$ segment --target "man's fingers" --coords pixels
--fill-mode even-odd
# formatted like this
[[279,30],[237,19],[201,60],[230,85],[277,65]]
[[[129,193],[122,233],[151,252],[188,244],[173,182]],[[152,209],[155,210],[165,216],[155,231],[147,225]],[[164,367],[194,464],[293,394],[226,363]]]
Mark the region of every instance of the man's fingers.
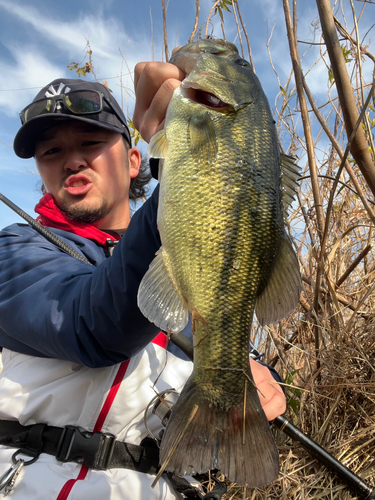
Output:
[[[147,110],[144,110],[140,116],[139,125],[140,126],[139,130],[143,138],[148,142],[154,134],[154,133],[162,128],[161,125],[164,121],[169,103],[175,89],[180,86],[181,82],[179,80],[169,79],[164,81],[154,96]],[[135,109],[134,120],[138,122],[138,115]]]
[[282,389],[277,383],[274,379],[270,380],[264,381],[257,386],[259,398],[266,416],[269,421],[274,420],[278,416],[286,412],[286,399]]
[[158,130],[165,117],[166,110],[174,90],[178,87],[186,74],[174,65],[168,63],[152,62],[145,63],[141,62],[136,65],[134,80],[136,101],[133,119],[134,125],[140,132],[143,138],[148,142],[154,133]]
[[258,394],[262,406],[268,420],[272,420],[286,411],[286,399],[283,391],[280,385],[275,380],[267,367],[250,358],[250,365],[254,380],[254,382],[258,390]]

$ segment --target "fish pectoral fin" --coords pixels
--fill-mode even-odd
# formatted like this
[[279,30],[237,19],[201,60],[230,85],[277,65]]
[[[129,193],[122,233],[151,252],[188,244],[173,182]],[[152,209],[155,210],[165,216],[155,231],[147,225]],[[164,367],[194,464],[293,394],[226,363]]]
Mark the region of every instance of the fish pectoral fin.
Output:
[[298,180],[300,177],[300,168],[295,162],[295,158],[281,153],[281,186],[282,200],[284,216],[286,218],[288,214],[288,210],[293,201],[298,189]]
[[285,235],[283,239],[266,287],[257,298],[255,307],[255,311],[258,321],[262,326],[266,324],[274,323],[283,319],[295,309],[298,304],[300,294],[302,289],[302,285],[298,260],[289,238]]
[[147,151],[147,153],[150,157],[157,158],[162,158],[164,159],[167,155],[167,146],[166,133],[164,128],[158,132],[154,134],[150,141]]
[[141,311],[148,319],[162,330],[168,333],[176,333],[182,330],[186,325],[188,321],[188,311],[175,285],[172,280],[164,262],[164,251],[161,246],[140,284],[138,292],[138,306]]
[[190,147],[192,155],[196,164],[201,166],[214,164],[216,160],[218,152],[218,145],[216,133],[213,121],[208,113],[204,113],[203,115],[193,116],[189,119],[188,128],[189,126]]
[[164,160],[167,155],[167,144],[165,128],[155,134],[151,139],[148,147],[147,152],[150,157],[159,159],[158,172],[158,182],[161,182],[164,165]]

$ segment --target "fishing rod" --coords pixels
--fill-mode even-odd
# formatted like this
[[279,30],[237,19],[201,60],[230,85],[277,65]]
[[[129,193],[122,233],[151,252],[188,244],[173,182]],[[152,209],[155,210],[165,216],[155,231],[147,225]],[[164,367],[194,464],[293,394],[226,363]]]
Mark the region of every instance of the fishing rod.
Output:
[[66,253],[74,257],[83,262],[91,265],[89,261],[83,257],[61,239],[59,238],[53,233],[43,226],[42,226],[32,217],[1,193],[0,194],[0,200],[10,208],[27,222],[42,235],[49,241]]
[[[278,416],[273,420],[273,424],[292,439],[300,443],[303,448],[312,456],[324,465],[358,495],[365,500],[375,500],[375,488],[372,488],[358,476],[352,472],[344,465],[336,459],[328,452],[305,434],[298,428],[292,424],[283,416]],[[51,232],[42,226],[34,219],[3,195],[0,192],[0,200],[24,219],[35,229],[55,245],[65,252],[80,260],[89,263],[77,252]],[[185,336],[182,332],[171,334],[170,340],[193,362],[193,346],[192,341]]]
[[[365,482],[357,475],[351,471],[343,464],[299,429],[287,420],[285,416],[282,415],[277,417],[272,421],[273,425],[283,432],[293,440],[298,442],[311,456],[315,458],[329,469],[333,473],[343,481],[351,490],[365,500],[375,500],[375,488],[373,488]],[[182,350],[182,352],[193,362],[193,344],[182,332],[170,334],[170,341]]]

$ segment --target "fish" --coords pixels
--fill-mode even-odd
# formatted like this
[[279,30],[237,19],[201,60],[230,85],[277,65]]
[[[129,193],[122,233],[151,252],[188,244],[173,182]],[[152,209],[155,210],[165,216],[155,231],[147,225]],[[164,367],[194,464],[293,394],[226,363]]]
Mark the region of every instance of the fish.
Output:
[[149,143],[148,154],[162,163],[159,173],[160,188],[157,221],[162,244],[141,282],[138,293],[138,306],[145,316],[162,330],[171,334],[181,331],[191,318],[194,349],[194,367],[171,414],[160,448],[160,462],[163,469],[183,476],[218,469],[233,482],[250,487],[258,487],[272,483],[279,474],[279,457],[276,443],[260,402],[262,395],[255,386],[249,363],[249,343],[254,311],[261,325],[277,322],[293,311],[298,304],[301,287],[299,263],[285,228],[285,215],[296,193],[299,170],[292,157],[281,154],[276,130],[270,107],[261,85],[250,64],[240,56],[235,45],[220,39],[205,39],[190,43],[178,50],[169,61],[187,73],[180,87],[175,90],[167,110],[164,129],[156,133]]

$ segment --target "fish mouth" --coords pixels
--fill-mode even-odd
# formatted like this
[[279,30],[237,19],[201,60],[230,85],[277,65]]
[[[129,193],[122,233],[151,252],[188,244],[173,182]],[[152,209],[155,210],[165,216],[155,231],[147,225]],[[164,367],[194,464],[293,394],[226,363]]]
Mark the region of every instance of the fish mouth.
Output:
[[204,105],[208,107],[217,109],[220,108],[226,108],[230,106],[219,98],[214,94],[205,90],[197,88],[183,86],[181,90],[184,97],[196,103]]

